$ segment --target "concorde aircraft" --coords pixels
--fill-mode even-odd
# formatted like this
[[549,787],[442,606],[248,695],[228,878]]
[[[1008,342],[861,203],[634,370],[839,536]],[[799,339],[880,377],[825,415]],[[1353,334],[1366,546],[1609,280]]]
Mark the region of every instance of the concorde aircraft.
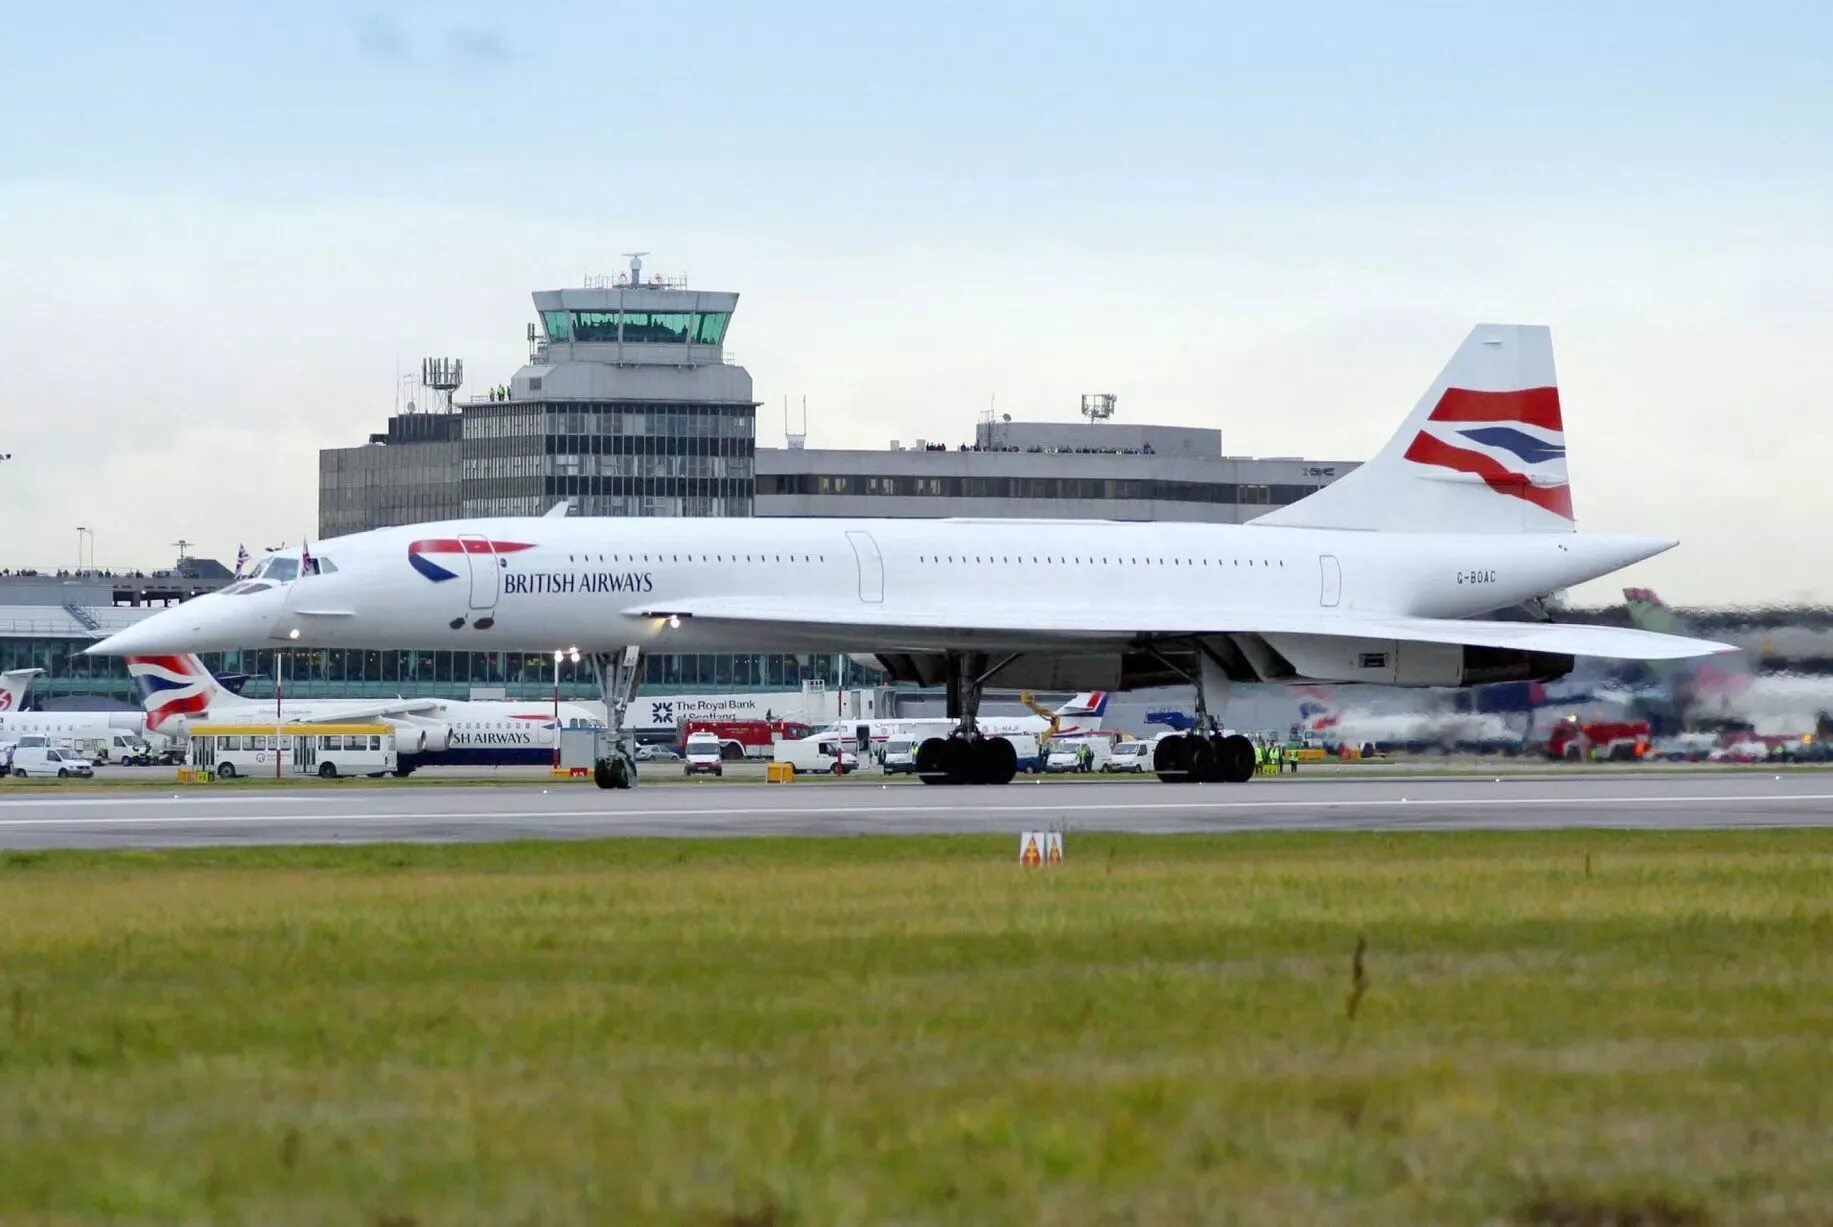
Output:
[[[1243,525],[985,520],[491,517],[381,529],[323,541],[310,561],[269,558],[250,579],[152,616],[90,650],[142,654],[272,646],[544,651],[573,643],[592,654],[614,733],[621,733],[643,651],[871,652],[898,681],[947,685],[956,731],[919,747],[918,774],[933,783],[1004,783],[1016,767],[1011,744],[976,727],[985,688],[1095,690],[1183,681],[1196,684],[1196,727],[1158,742],[1153,766],[1164,781],[1247,781],[1254,771],[1251,743],[1223,733],[1217,719],[1229,682],[1357,682],[1440,687],[1560,677],[1578,655],[1655,660],[1721,652],[1723,644],[1622,628],[1477,618],[1610,573],[1673,547],[1672,539],[1576,532],[1550,334],[1543,326],[1480,325],[1466,339],[1402,427],[1374,459],[1312,495]],[[602,788],[635,782],[627,736],[613,736],[595,775]]]

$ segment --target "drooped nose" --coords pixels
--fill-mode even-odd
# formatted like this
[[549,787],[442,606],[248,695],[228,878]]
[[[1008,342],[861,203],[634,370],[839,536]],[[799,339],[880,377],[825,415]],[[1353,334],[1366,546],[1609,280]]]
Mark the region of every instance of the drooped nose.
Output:
[[108,637],[85,650],[88,655],[144,655],[219,651],[264,646],[279,606],[278,593],[242,595],[209,594],[159,612]]

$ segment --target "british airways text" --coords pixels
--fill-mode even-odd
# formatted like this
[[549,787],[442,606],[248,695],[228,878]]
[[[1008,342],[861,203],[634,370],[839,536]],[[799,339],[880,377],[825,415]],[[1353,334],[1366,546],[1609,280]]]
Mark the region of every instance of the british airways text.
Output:
[[620,572],[590,571],[586,572],[542,572],[528,573],[506,572],[503,577],[505,595],[645,593],[653,591],[653,572]]

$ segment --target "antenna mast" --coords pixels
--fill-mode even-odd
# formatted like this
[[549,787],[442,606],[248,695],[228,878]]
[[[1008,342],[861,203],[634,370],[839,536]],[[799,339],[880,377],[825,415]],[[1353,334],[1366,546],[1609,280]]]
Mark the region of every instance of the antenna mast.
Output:
[[454,411],[453,397],[456,391],[462,384],[464,376],[462,360],[430,357],[422,360],[421,379],[422,385],[435,392],[443,395],[445,412],[450,413]]

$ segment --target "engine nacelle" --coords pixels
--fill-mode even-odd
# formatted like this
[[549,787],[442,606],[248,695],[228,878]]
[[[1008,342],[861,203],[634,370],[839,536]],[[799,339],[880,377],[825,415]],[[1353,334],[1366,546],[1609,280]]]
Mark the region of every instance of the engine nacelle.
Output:
[[448,749],[450,744],[450,725],[438,722],[422,722],[398,719],[391,719],[386,722],[395,730],[396,752],[400,754],[440,753]]
[[1504,648],[1343,637],[1269,634],[1265,642],[1287,662],[1299,679],[1329,682],[1352,682],[1423,687],[1465,687],[1500,682],[1548,682],[1566,676],[1575,664],[1572,656]]

